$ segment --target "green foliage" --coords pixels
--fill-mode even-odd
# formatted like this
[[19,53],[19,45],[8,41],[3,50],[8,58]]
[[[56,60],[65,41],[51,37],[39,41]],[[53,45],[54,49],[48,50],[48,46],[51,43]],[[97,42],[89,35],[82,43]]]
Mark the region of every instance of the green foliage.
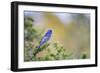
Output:
[[40,40],[41,36],[40,32],[37,32],[39,31],[32,27],[34,26],[33,21],[34,21],[31,17],[27,17],[27,15],[24,20],[24,48],[25,46],[24,51],[24,60],[27,61],[31,61],[33,56],[33,54],[35,50],[36,49],[34,49],[37,44],[38,46],[38,44]]
[[87,56],[84,52],[81,56],[81,59],[86,59],[87,57]]
[[[58,44],[60,43],[55,42],[57,43],[50,44],[52,43],[47,43],[40,47],[38,51],[39,51],[39,52],[36,52],[38,53],[34,56],[33,54],[32,60],[39,61],[47,60],[45,61],[49,60],[47,61],[52,60],[58,60],[69,59],[70,58],[70,54],[60,45]],[[47,53],[43,53],[46,55],[40,56],[39,57],[37,56],[40,51],[41,53],[42,52],[45,51]],[[51,49],[51,47],[52,47],[52,48]],[[37,48],[36,47],[36,49],[37,49]]]

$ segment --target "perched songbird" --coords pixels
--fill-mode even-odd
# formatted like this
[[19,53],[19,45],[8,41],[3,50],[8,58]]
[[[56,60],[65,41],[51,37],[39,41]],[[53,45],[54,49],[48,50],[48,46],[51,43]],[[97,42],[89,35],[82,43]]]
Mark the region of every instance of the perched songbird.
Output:
[[40,42],[39,46],[36,48],[39,48],[43,45],[50,39],[52,34],[52,30],[50,28],[43,37]]
[[35,47],[38,48],[37,50],[34,54],[36,55],[39,51],[41,46],[45,44],[51,37],[52,33],[52,30],[50,28],[45,34],[41,40],[39,46]]

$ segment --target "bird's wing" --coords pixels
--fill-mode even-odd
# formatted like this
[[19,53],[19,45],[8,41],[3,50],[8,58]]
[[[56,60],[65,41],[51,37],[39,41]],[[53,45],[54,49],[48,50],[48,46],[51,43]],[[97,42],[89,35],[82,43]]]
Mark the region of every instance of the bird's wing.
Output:
[[41,45],[48,41],[49,37],[47,36],[43,37],[43,38],[40,43]]

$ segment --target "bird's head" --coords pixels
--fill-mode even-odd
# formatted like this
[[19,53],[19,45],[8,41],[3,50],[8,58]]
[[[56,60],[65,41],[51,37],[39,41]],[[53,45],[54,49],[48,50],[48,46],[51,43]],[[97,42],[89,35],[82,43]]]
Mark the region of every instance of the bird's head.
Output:
[[49,28],[48,33],[52,33],[52,30],[50,29]]

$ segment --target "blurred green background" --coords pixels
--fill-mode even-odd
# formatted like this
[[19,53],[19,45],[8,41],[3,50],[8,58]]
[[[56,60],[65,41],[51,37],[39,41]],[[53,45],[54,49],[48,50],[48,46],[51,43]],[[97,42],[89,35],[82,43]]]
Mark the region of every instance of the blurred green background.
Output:
[[[85,59],[90,58],[90,14],[78,13],[72,13],[54,12],[40,12],[28,11],[24,11],[24,61],[39,61],[56,60],[62,60],[81,59]],[[38,46],[42,38],[47,31],[48,29],[52,29],[53,33],[51,38],[48,42],[41,46],[39,51],[35,56],[34,54],[38,49],[35,47]]]

